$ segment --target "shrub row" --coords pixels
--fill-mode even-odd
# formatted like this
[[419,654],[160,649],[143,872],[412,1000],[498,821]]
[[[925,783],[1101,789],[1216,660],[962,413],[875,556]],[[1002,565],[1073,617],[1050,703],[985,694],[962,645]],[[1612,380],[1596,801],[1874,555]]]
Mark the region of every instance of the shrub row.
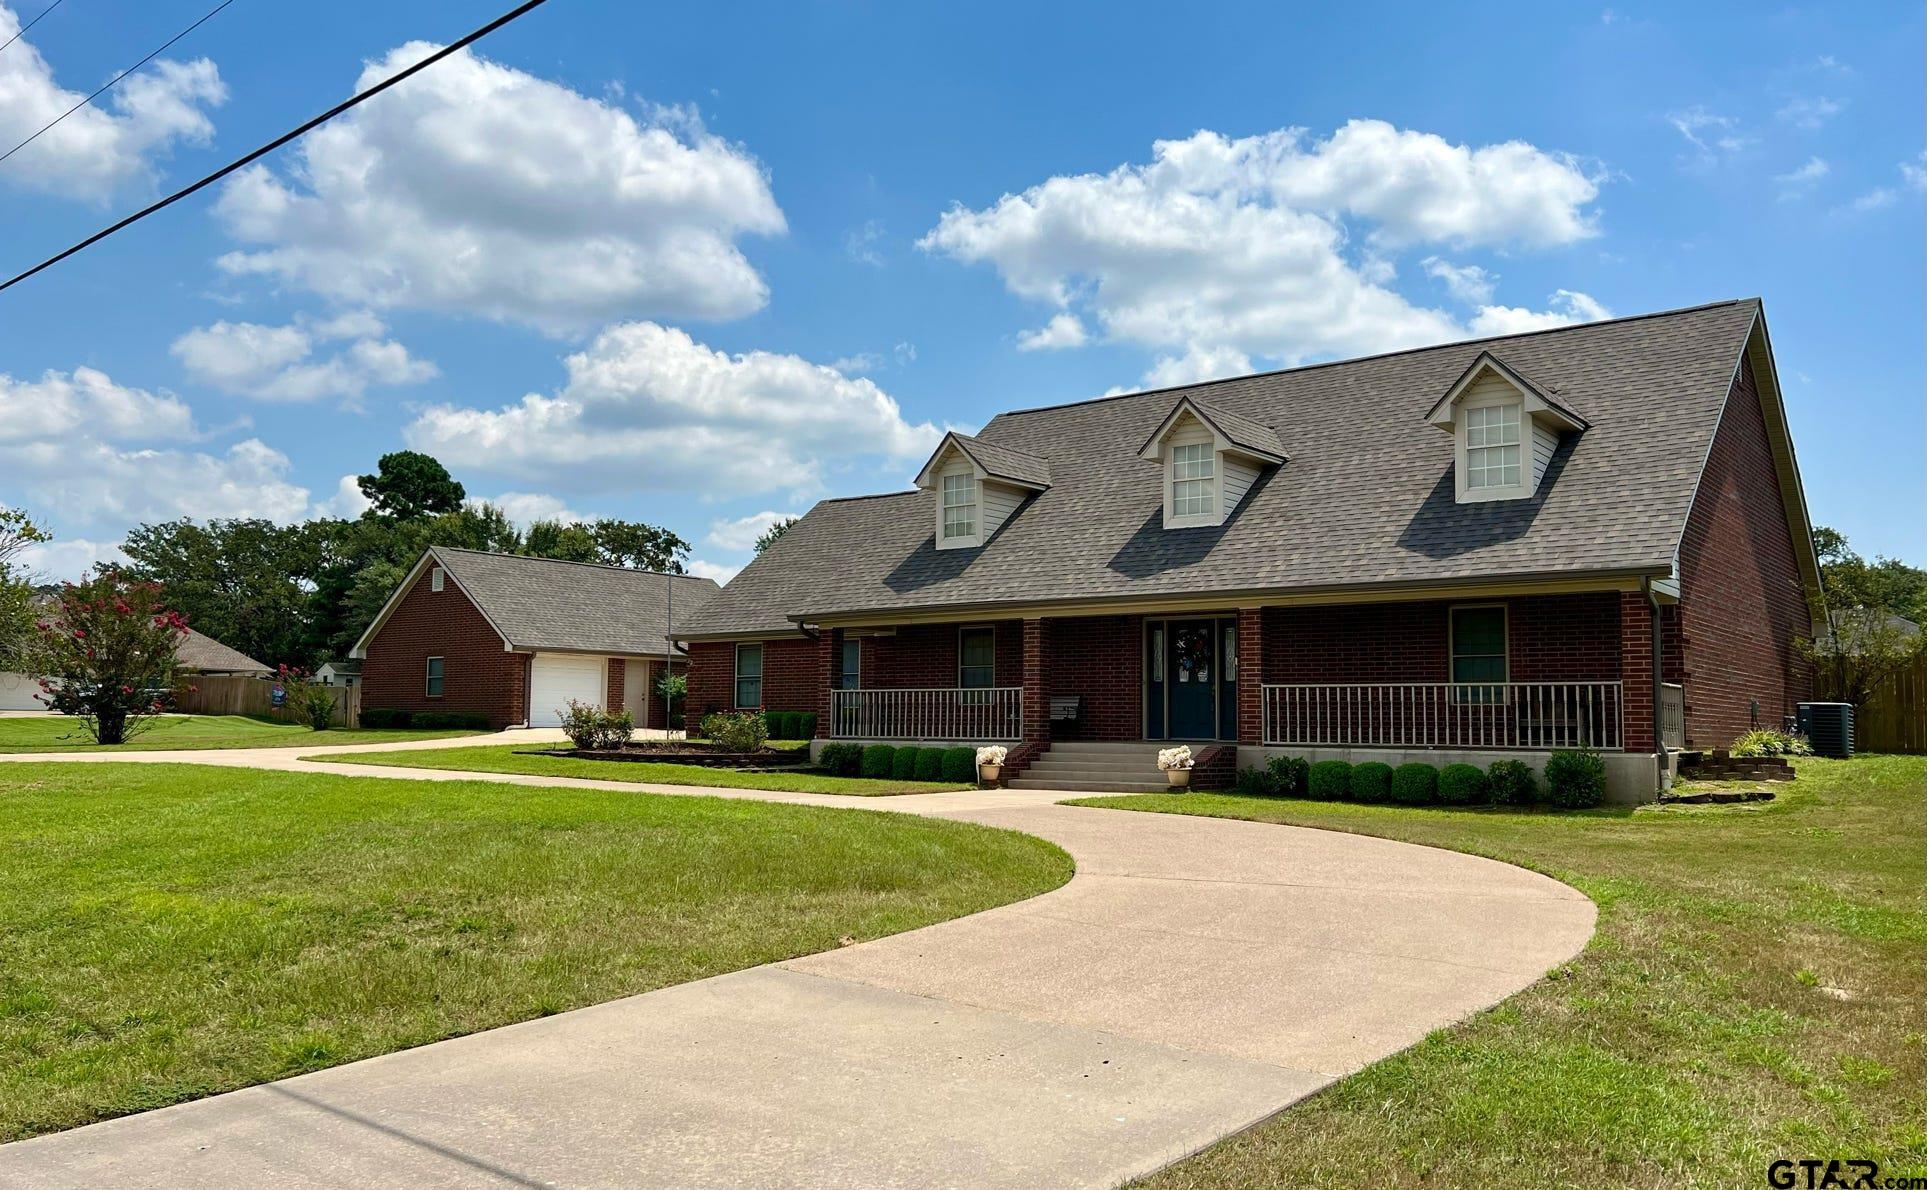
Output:
[[814,737],[818,715],[814,712],[763,711],[762,715],[767,725],[768,738],[780,740],[806,740]]
[[487,715],[477,712],[443,711],[429,711],[415,712],[401,708],[367,708],[360,712],[359,721],[360,727],[372,729],[411,728],[430,730],[486,730],[490,727]]
[[819,752],[817,765],[834,775],[927,782],[971,783],[976,777],[975,749],[965,746],[943,747],[894,746],[879,744],[830,743]]
[[[1469,763],[1449,764],[1441,768],[1417,761],[1393,767],[1384,763],[1331,760],[1310,763],[1298,757],[1273,756],[1264,768],[1246,768],[1239,772],[1235,789],[1241,794],[1413,805],[1527,805],[1541,798],[1532,769],[1520,760],[1499,760],[1483,771]],[[1544,802],[1562,808],[1588,808],[1600,805],[1605,793],[1605,760],[1595,752],[1559,750],[1547,758]]]

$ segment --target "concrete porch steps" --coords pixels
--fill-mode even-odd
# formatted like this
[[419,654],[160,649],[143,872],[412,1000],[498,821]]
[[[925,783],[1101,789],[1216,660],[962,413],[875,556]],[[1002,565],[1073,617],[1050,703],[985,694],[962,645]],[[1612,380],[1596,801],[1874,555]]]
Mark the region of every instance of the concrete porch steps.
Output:
[[1057,741],[1009,785],[1013,788],[1024,789],[1130,793],[1167,791],[1168,783],[1156,765],[1157,754],[1164,745],[1145,742],[1097,742]]

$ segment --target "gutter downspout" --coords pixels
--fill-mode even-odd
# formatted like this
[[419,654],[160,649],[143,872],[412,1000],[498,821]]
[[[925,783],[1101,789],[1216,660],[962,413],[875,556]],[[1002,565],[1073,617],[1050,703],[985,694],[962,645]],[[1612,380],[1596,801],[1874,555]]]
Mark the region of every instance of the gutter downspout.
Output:
[[[1651,689],[1654,741],[1655,752],[1663,758],[1667,753],[1662,734],[1663,671],[1662,664],[1663,635],[1660,614],[1660,605],[1652,586],[1651,577],[1641,579],[1641,589],[1648,603],[1651,626]],[[1670,774],[1662,771],[1662,791],[1670,784],[1667,779]]]

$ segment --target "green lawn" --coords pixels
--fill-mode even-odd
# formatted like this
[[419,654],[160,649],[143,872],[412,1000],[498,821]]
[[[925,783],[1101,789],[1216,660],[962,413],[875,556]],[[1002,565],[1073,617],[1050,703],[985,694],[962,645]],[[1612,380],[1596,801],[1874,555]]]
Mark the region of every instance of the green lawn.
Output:
[[[167,750],[313,746],[320,744],[362,744],[406,740],[427,740],[481,734],[471,731],[392,729],[334,729],[318,733],[303,725],[274,722],[243,716],[195,716],[164,716],[119,749],[128,750]],[[0,717],[0,753],[91,751],[99,749],[76,719],[62,717]]]
[[150,1108],[664,986],[910,929],[1043,892],[1068,880],[1073,866],[1062,850],[1028,835],[911,816],[718,799],[464,782],[413,782],[172,765],[13,763],[0,772],[0,1118],[0,1142]]
[[[306,760],[585,778],[629,782],[865,796],[882,796],[949,791],[974,787],[967,784],[839,777],[818,772],[751,772],[706,766],[622,761],[600,761],[537,754],[530,751],[543,745],[518,744],[501,746],[478,746],[373,754],[316,754]],[[548,745],[561,749],[567,744]]]
[[1774,785],[1777,801],[1736,806],[1655,807],[1576,814],[1396,808],[1201,794],[1086,799],[1078,804],[1253,819],[1358,832],[1481,854],[1543,871],[1579,889],[1599,904],[1598,932],[1581,956],[1508,1002],[1352,1077],[1265,1125],[1227,1141],[1147,1181],[1153,1187],[1347,1185],[1762,1186],[1769,1162],[1782,1158],[1875,1158],[1885,1175],[1923,1172],[1922,955],[1927,929],[1923,913],[1923,763],[1920,758],[1868,757],[1849,762],[1799,760],[1797,782]]

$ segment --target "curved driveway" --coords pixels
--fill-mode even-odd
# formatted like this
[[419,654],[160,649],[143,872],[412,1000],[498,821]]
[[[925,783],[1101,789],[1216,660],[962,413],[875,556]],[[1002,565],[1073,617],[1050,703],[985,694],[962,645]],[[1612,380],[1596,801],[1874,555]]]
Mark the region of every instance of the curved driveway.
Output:
[[1067,886],[1025,902],[851,947],[701,981],[0,1148],[0,1186],[211,1185],[1110,1186],[1184,1156],[1523,988],[1582,949],[1593,929],[1593,904],[1550,878],[1480,858],[1362,836],[1219,819],[1055,806],[1075,794],[991,791],[870,799],[304,763],[292,749],[242,752],[130,753],[112,759],[209,763],[419,779],[472,779],[742,797],[954,817],[1037,834],[1068,849],[1078,868]]

